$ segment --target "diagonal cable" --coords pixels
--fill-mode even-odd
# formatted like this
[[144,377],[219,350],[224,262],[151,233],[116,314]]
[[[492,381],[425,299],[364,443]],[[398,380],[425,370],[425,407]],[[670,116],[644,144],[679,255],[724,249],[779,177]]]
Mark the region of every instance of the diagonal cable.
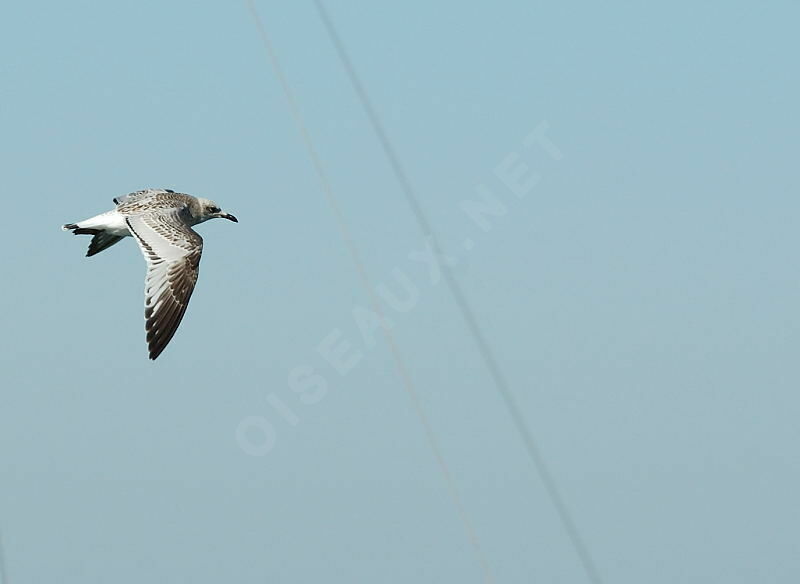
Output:
[[4,545],[3,541],[2,532],[0,532],[0,584],[9,584],[10,582],[8,578],[6,567]]
[[[587,546],[567,506],[550,469],[525,421],[520,408],[469,303],[450,270],[443,270],[444,278],[451,293],[477,346],[494,383],[504,402],[514,425],[517,430],[551,500],[590,582],[594,584],[602,584],[601,578]],[[430,240],[432,247],[439,257],[443,256],[438,240],[419,202],[418,198],[365,88],[356,72],[351,60],[322,0],[313,0],[322,20],[350,81],[367,115],[423,235]]]
[[[248,0],[248,6],[268,55],[269,60],[289,104],[292,116],[297,126],[322,186],[326,199],[334,214],[338,228],[356,268],[360,281],[368,295],[372,309],[383,320],[383,312],[369,279],[366,269],[338,201],[335,196],[328,176],[300,110],[299,104],[277,57],[276,53],[256,8],[253,0]],[[397,372],[417,414],[424,429],[426,437],[445,481],[448,492],[452,499],[482,571],[484,581],[489,584],[493,584],[494,580],[488,562],[473,525],[461,498],[429,419],[424,410],[411,375],[392,333],[385,327],[381,327],[391,351]]]

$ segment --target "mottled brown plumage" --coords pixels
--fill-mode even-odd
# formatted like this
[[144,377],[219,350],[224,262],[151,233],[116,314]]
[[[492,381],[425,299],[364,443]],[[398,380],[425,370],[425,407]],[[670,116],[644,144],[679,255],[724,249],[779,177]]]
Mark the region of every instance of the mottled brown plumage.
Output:
[[167,190],[148,189],[113,199],[117,206],[115,210],[76,224],[68,224],[63,227],[77,234],[94,234],[88,255],[92,256],[112,246],[126,236],[133,236],[138,243],[148,265],[145,287],[145,314],[147,338],[150,359],[155,360],[161,354],[173,337],[185,313],[197,281],[204,240],[191,227],[213,218],[225,218],[238,223],[234,216],[222,212],[213,201]]

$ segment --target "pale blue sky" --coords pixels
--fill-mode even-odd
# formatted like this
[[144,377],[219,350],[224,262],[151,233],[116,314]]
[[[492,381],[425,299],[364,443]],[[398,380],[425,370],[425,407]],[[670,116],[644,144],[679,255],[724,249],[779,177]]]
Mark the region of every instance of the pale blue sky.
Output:
[[[351,312],[369,304],[244,2],[44,2],[0,6],[0,138],[4,200],[0,424],[0,521],[10,583],[269,582],[479,583],[481,572],[384,340],[366,347]],[[442,243],[459,261],[453,272],[471,303],[607,584],[800,581],[798,418],[799,233],[797,2],[622,3],[409,1],[401,3],[330,2],[329,9]],[[311,2],[257,4],[298,100],[373,284],[391,281],[394,268],[402,269],[418,288],[420,301],[407,313],[391,312],[393,331],[498,583],[579,583],[587,581],[447,289],[430,283],[426,266],[407,257],[426,246]],[[112,197],[145,187],[165,187],[215,199],[242,221],[207,223],[198,229],[206,239],[200,282],[183,326],[157,363],[147,361],[142,315],[144,263],[132,239],[92,259],[83,258],[88,240],[63,233],[58,226],[109,209]],[[519,200],[498,180],[494,168],[513,151],[542,177],[535,190]],[[317,345],[336,328],[364,356],[350,373],[341,376],[318,354]],[[476,184],[490,188],[508,209],[485,233],[459,209],[463,200],[476,199]],[[249,416],[266,420],[276,433],[273,448],[261,458],[242,451],[235,430]],[[286,381],[295,367],[312,367],[328,384],[327,395],[307,405]],[[523,145],[524,137],[545,120],[563,159]],[[292,411],[295,426],[275,408],[276,399]]]

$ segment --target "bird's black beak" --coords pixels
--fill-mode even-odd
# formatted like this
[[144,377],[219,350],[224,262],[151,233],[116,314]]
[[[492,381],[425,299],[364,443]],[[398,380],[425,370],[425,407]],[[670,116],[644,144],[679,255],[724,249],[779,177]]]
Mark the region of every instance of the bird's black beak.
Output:
[[220,216],[233,222],[238,223],[238,219],[233,215],[226,213],[225,213]]

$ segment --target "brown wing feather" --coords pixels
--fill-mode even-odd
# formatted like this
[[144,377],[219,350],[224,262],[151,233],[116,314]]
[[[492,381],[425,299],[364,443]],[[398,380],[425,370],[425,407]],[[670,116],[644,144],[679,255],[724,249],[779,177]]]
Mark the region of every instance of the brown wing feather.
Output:
[[154,360],[161,354],[173,337],[184,316],[198,277],[201,253],[197,252],[189,255],[182,261],[171,263],[168,269],[168,289],[163,291],[158,297],[152,296],[146,300],[145,312],[147,337],[150,359]]
[[148,265],[145,290],[145,312],[147,339],[150,359],[154,360],[161,354],[173,337],[184,316],[198,278],[202,247],[202,238],[185,223],[184,209],[173,209],[157,214],[130,216],[126,219],[131,232],[139,244]]

